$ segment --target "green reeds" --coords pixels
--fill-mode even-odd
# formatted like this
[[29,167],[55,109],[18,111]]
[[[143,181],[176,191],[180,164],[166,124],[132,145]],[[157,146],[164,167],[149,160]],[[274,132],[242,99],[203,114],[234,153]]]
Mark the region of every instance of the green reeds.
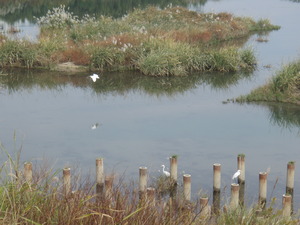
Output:
[[284,102],[291,103],[300,104],[300,93],[299,89],[300,85],[300,60],[296,61],[284,66],[271,80],[269,83],[252,91],[251,93],[245,96],[241,96],[236,100],[240,102],[251,101],[269,101]]

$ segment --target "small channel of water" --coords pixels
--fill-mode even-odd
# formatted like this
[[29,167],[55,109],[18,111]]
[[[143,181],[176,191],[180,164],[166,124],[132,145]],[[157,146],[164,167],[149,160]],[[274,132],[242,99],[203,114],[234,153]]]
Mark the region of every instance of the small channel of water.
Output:
[[[254,88],[264,84],[282,65],[298,57],[300,48],[298,39],[300,35],[297,22],[300,18],[300,4],[292,1],[270,0],[261,1],[255,0],[222,0],[220,1],[208,1],[204,4],[191,6],[191,9],[202,12],[215,11],[225,11],[242,16],[250,16],[256,18],[268,18],[275,24],[283,26],[280,30],[272,32],[266,36],[268,42],[261,43],[256,41],[257,35],[252,36],[245,45],[254,47],[259,61],[258,68],[252,75],[228,75],[212,74],[200,77],[196,75],[186,78],[149,78],[135,74],[103,74],[98,83],[92,83],[85,74],[76,77],[58,73],[52,74],[41,72],[36,73],[20,71],[7,72],[8,76],[0,76],[0,140],[10,152],[14,149],[13,135],[16,131],[17,146],[22,145],[22,158],[40,163],[43,157],[49,160],[57,169],[64,166],[77,167],[94,172],[94,162],[96,157],[104,157],[107,172],[114,171],[121,175],[125,170],[127,179],[138,179],[138,166],[147,166],[153,175],[158,175],[161,163],[168,165],[167,157],[175,154],[179,156],[179,174],[184,172],[192,174],[193,192],[195,197],[199,189],[211,194],[212,182],[212,164],[217,162],[222,164],[222,185],[228,193],[232,175],[236,170],[236,156],[240,153],[246,154],[246,201],[250,204],[257,201],[258,183],[258,172],[271,168],[271,172],[268,178],[268,197],[276,197],[279,205],[285,190],[286,165],[288,161],[300,159],[299,143],[300,107],[282,104],[223,104],[222,101],[247,93]],[[296,178],[295,189],[295,207],[299,209],[300,191],[300,180]],[[272,196],[270,195],[278,177],[278,182]],[[90,127],[96,123],[100,125],[94,130]],[[272,68],[264,68],[268,64]]]

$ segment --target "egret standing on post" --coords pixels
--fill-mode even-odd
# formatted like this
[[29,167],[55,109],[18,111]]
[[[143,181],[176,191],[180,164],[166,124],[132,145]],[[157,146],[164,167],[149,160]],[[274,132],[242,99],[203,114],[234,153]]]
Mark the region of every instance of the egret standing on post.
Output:
[[[237,171],[232,177],[233,182],[234,180],[238,178],[239,175],[240,177],[241,171],[242,170],[237,170]],[[236,181],[236,183],[238,183],[237,180]]]
[[171,174],[167,171],[165,171],[165,165],[160,166],[163,168],[163,172],[165,176],[169,177],[170,175]]
[[97,74],[94,74],[89,77],[94,81],[92,82],[96,82],[96,80],[100,78],[99,77]]

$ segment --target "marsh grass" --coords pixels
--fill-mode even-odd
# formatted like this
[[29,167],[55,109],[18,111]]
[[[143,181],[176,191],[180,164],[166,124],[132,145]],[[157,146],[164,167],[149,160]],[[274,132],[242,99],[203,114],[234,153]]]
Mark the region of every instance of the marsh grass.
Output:
[[41,27],[39,43],[30,43],[22,41],[0,41],[0,49],[4,53],[0,55],[0,63],[1,67],[12,66],[21,66],[29,68],[36,67],[53,68],[55,64],[70,62],[85,66],[87,70],[114,71],[137,70],[146,75],[159,76],[173,75],[177,76],[186,75],[193,71],[229,71],[250,70],[254,69],[255,56],[252,51],[240,50],[236,47],[225,47],[221,49],[214,47],[225,41],[243,38],[255,32],[277,29],[267,20],[260,20],[256,22],[249,18],[236,17],[227,13],[213,13],[201,14],[179,7],[168,7],[164,9],[159,9],[155,7],[149,7],[143,10],[139,9],[134,10],[121,18],[115,19],[104,16],[96,18],[85,15],[81,19],[63,6],[51,10],[43,17],[36,19]]
[[300,104],[300,60],[297,60],[286,65],[280,70],[276,74],[267,84],[254,90],[248,95],[240,97],[236,100],[240,102],[251,101],[269,101],[282,102]]

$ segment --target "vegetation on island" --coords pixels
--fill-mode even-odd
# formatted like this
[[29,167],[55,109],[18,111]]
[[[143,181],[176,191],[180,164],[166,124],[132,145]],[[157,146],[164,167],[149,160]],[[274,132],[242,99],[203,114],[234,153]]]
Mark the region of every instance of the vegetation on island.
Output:
[[149,7],[144,10],[137,9],[119,19],[103,16],[96,18],[87,15],[80,18],[67,11],[64,6],[51,10],[43,17],[37,18],[41,28],[41,33],[37,43],[21,40],[10,40],[3,36],[0,39],[0,66],[7,67],[47,68],[57,70],[57,65],[68,62],[74,63],[77,67],[87,70],[114,71],[137,70],[146,75],[185,75],[192,71],[220,71],[224,72],[246,70],[254,70],[256,63],[255,55],[251,49],[240,49],[236,47],[217,47],[219,43],[229,40],[245,37],[254,32],[268,31],[280,28],[271,24],[268,20],[262,19],[256,22],[249,18],[236,17],[227,13],[198,13],[179,7],[169,7],[162,10],[155,7]]
[[267,84],[258,88],[254,90],[250,93],[248,95],[242,96],[236,99],[239,102],[256,102],[260,101],[273,102],[282,102],[287,103],[300,104],[300,59],[290,63],[286,65],[280,70],[276,74]]

